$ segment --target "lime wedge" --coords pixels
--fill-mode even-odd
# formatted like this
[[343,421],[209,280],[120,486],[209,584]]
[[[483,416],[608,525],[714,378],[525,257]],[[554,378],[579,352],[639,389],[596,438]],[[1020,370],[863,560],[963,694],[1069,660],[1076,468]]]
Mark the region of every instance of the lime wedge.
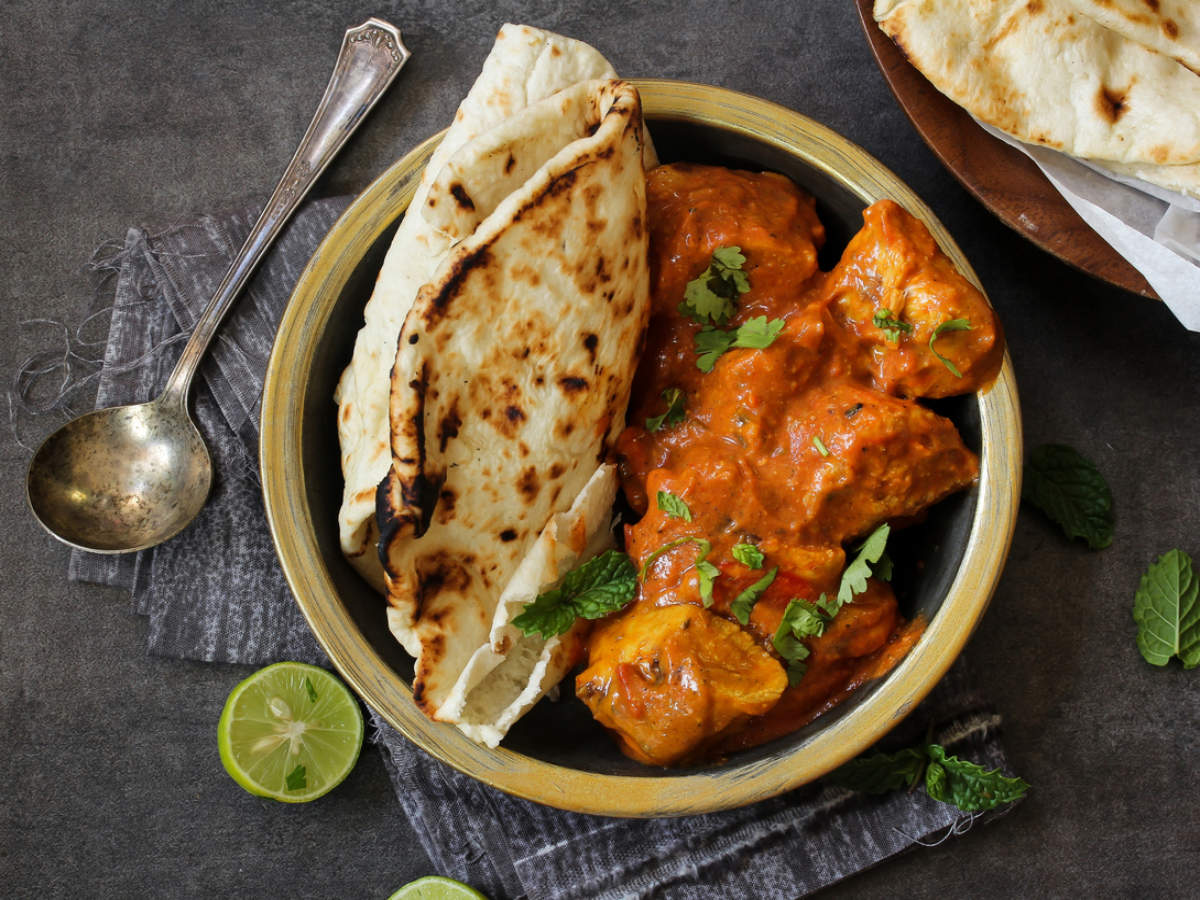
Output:
[[413,881],[403,886],[391,895],[387,900],[488,900],[485,896],[476,890],[455,880],[439,876],[426,876]]
[[358,701],[338,678],[321,668],[297,662],[284,662],[264,667],[238,684],[229,695],[218,724],[217,733],[221,761],[232,778],[250,793],[284,802],[305,802],[320,797],[341,782],[356,764],[363,738],[363,721]]

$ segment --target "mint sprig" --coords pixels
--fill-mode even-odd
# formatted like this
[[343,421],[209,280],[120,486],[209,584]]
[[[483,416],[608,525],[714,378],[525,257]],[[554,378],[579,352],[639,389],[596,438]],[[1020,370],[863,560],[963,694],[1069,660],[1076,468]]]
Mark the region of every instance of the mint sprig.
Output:
[[1142,576],[1134,600],[1133,617],[1138,626],[1137,643],[1142,656],[1152,665],[1165,666],[1172,657],[1178,657],[1186,670],[1200,665],[1200,586],[1190,556],[1181,550],[1174,549],[1161,556]]
[[1103,549],[1112,543],[1114,531],[1113,497],[1106,481],[1093,462],[1070,446],[1059,444],[1046,444],[1033,449],[1024,468],[1022,497],[1060,526],[1068,538],[1082,538],[1092,550]]
[[512,620],[512,624],[528,636],[538,633],[546,640],[569,630],[578,618],[597,619],[619,610],[633,600],[637,586],[637,568],[626,554],[616,550],[609,550],[589,560],[566,575],[557,587],[542,593]]
[[930,798],[955,806],[965,812],[982,812],[1018,800],[1031,786],[1021,778],[1003,776],[998,769],[989,771],[973,762],[949,755],[942,746],[934,743],[926,743],[891,753],[878,753],[862,756],[840,767],[831,776],[834,782],[850,789],[872,794],[886,793],[902,788],[912,789],[922,782]]

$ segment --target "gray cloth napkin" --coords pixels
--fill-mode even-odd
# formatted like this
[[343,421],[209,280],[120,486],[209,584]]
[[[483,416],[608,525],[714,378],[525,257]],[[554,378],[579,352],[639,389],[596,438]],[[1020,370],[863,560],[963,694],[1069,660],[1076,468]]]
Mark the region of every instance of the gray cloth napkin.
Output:
[[[957,834],[974,820],[917,792],[868,798],[821,782],[741,810],[675,819],[623,820],[566,813],[504,795],[432,759],[372,713],[372,739],[382,753],[398,797],[438,872],[474,885],[493,898],[789,897],[807,894],[909,848]],[[349,200],[337,197],[308,203],[282,236],[231,315],[200,372],[194,402],[201,430],[214,454],[216,478],[211,499],[198,520],[172,541],[139,554],[111,557],[76,552],[70,559],[69,578],[128,588],[136,611],[149,617],[149,651],[163,656],[256,664],[292,658],[329,665],[289,593],[273,550],[263,509],[257,467],[259,405],[265,365],[280,315],[305,263]],[[100,379],[96,406],[142,401],[157,395],[178,353],[176,335],[191,327],[253,223],[257,209],[201,218],[154,235],[131,227],[120,251],[99,264],[115,274],[115,297],[106,293],[98,301],[113,310]],[[974,693],[960,663],[890,740],[901,743],[918,739],[928,726],[954,752],[992,768],[1006,765],[998,737],[999,717]]]

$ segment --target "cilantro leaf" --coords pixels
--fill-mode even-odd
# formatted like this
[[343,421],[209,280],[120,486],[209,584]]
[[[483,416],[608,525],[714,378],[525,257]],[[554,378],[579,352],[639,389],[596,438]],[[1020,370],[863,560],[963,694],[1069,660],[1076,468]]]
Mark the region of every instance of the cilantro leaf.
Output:
[[665,426],[671,426],[677,424],[685,418],[685,396],[680,388],[668,388],[662,392],[661,396],[667,402],[667,409],[662,415],[646,418],[646,429],[653,434]]
[[640,577],[643,581],[652,563],[669,551],[685,543],[695,543],[699,545],[701,550],[698,559],[704,559],[711,550],[711,545],[709,541],[693,536],[683,536],[667,543],[655,550],[644,562],[641,570]]
[[299,764],[285,778],[286,789],[290,791],[296,791],[306,789],[307,785],[306,772],[305,765]]
[[793,598],[785,609],[779,625],[772,639],[772,644],[785,663],[790,686],[794,686],[800,682],[806,672],[806,666],[802,661],[807,658],[810,652],[802,640],[807,637],[819,636],[823,633],[826,621],[815,605],[803,599]]
[[765,349],[773,343],[784,326],[783,320],[777,319],[768,322],[765,316],[758,316],[748,320],[733,331],[723,331],[707,325],[694,335],[695,350],[698,355],[697,366],[703,373],[711,372],[717,360],[727,351],[732,348]]
[[951,804],[966,812],[977,812],[989,810],[1021,798],[1030,786],[1021,778],[1003,776],[998,769],[988,771],[978,764],[947,755],[943,747],[930,743],[926,748],[929,760],[925,785],[927,793],[935,800]]
[[910,323],[904,322],[893,316],[891,310],[885,308],[875,309],[872,321],[875,326],[885,332],[885,338],[892,343],[898,343],[901,332],[906,334],[911,333],[915,327]]
[[713,601],[713,580],[721,574],[718,567],[702,557],[696,561],[699,590],[702,602],[706,608],[711,606]]
[[1165,666],[1172,656],[1177,656],[1188,670],[1200,664],[1200,583],[1195,574],[1191,558],[1182,551],[1174,548],[1162,556],[1143,573],[1134,600],[1133,617],[1138,626],[1137,645],[1146,661],[1157,666]]
[[753,543],[736,543],[732,549],[732,554],[735,560],[752,569],[758,569],[762,568],[764,560],[764,556],[760,549]]
[[919,782],[928,762],[928,757],[923,747],[910,747],[891,753],[878,752],[870,755],[861,756],[846,763],[835,771],[832,776],[836,783],[853,790],[871,794],[880,794],[903,788],[911,788]]
[[304,679],[303,684],[310,702],[315,703],[318,701],[318,694],[308,675]]
[[853,595],[864,592],[867,588],[867,580],[872,574],[872,564],[879,562],[884,553],[890,530],[888,523],[883,523],[870,534],[860,547],[856,556],[846,568],[843,573],[837,597],[838,606],[852,602]]
[[1103,476],[1092,462],[1073,448],[1065,445],[1049,444],[1034,448],[1024,469],[1023,497],[1061,527],[1068,538],[1083,538],[1092,550],[1103,549],[1112,543],[1114,527],[1113,502],[1111,491]]
[[545,640],[568,631],[578,618],[597,619],[623,608],[635,597],[637,585],[637,571],[632,561],[622,551],[610,550],[589,560],[566,575],[558,586],[541,594],[512,620],[512,624],[529,636],[539,632]]
[[707,322],[717,325],[724,325],[734,314],[738,297],[749,290],[748,277],[741,267],[746,261],[738,246],[716,248],[706,270],[686,285],[684,300],[679,308],[680,312],[703,324]]
[[770,346],[778,336],[784,325],[784,321],[780,319],[775,319],[768,322],[766,316],[751,317],[737,329],[736,336],[733,346],[741,348],[764,349]]
[[689,507],[681,498],[672,493],[659,490],[657,494],[657,507],[671,518],[677,518],[689,522],[693,521],[693,517]]
[[930,350],[955,377],[962,378],[962,374],[951,360],[939,353],[934,347],[935,340],[946,332],[971,330],[972,326],[967,318],[959,318],[946,321],[937,326],[930,337],[928,344]]
[[773,582],[779,567],[774,567],[758,580],[738,594],[731,604],[730,609],[738,621],[743,625],[748,624],[752,608],[760,596]]
[[722,331],[706,325],[694,337],[695,349],[699,356],[697,360],[697,366],[702,372],[707,373],[711,372],[718,358],[734,345],[735,335],[731,332]]

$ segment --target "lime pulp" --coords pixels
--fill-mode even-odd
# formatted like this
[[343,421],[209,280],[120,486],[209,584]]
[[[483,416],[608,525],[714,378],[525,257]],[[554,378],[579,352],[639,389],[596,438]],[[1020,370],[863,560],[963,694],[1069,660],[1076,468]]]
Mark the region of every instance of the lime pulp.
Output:
[[476,890],[455,880],[440,876],[425,876],[403,886],[393,893],[387,900],[488,900],[485,896]]

